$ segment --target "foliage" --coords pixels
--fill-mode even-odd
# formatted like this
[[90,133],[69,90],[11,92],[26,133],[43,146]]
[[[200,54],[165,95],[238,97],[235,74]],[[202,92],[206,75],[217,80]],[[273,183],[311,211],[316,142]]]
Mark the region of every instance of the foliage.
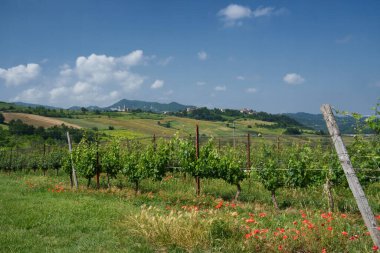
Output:
[[315,167],[315,163],[313,161],[313,151],[311,147],[307,145],[294,145],[287,149],[286,156],[286,160],[287,162],[286,167],[287,171],[286,176],[286,185],[290,187],[305,187],[309,186],[313,184],[317,178],[312,178],[316,174],[321,174],[314,170],[318,169],[320,168]]
[[89,180],[96,174],[96,163],[97,165],[96,156],[96,152],[97,152],[95,143],[91,142],[90,143],[86,137],[84,137],[77,146],[73,150],[73,161],[76,168],[78,172],[78,174],[84,177]]
[[246,178],[246,174],[243,170],[244,166],[244,161],[240,156],[239,158],[239,153],[234,148],[230,147],[225,150],[225,151],[221,157],[220,161],[219,170],[217,178],[221,178],[222,179],[228,183],[233,185],[237,185],[238,184]]
[[0,114],[0,124],[3,124],[5,119],[3,114],[1,112]]
[[110,178],[116,178],[116,177],[118,173],[121,169],[121,157],[120,146],[120,142],[116,140],[113,140],[113,141],[106,145],[102,154],[102,158],[101,162],[103,170],[105,171]]
[[259,180],[268,191],[275,192],[279,188],[284,186],[285,182],[285,174],[281,165],[280,160],[280,156],[281,154],[278,149],[277,151],[275,146],[264,145],[261,150],[262,151],[258,154],[257,169],[257,173]]

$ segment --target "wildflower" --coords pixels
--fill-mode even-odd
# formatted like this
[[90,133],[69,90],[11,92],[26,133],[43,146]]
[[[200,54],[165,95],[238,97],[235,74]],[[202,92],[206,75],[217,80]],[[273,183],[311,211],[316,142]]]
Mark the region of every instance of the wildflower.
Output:
[[223,201],[220,201],[215,207],[216,209],[220,209],[223,205]]
[[259,234],[260,232],[260,230],[259,229],[256,229],[252,232],[255,234]]
[[327,228],[329,231],[332,231],[333,229],[331,226]]
[[280,244],[278,247],[278,251],[279,249],[281,251],[283,248],[282,244],[281,246]]
[[377,227],[377,230],[380,231],[380,227]]
[[341,214],[342,219],[343,218],[346,218],[348,216],[345,214]]
[[230,207],[235,208],[236,208],[236,204],[234,203],[232,203],[231,202]]
[[253,223],[256,221],[252,218],[250,218],[246,220],[246,223]]
[[245,234],[245,238],[248,239],[252,236],[252,233],[247,233],[249,234]]
[[380,220],[380,215],[375,216],[376,219],[379,220]]
[[266,213],[260,213],[259,215],[261,218],[266,217]]
[[284,240],[288,238],[287,234],[286,236],[285,234],[283,237]]
[[344,230],[341,234],[344,236],[347,236],[349,234],[345,231]]
[[306,218],[308,216],[304,213],[301,214],[302,218]]
[[327,253],[327,251],[324,247],[322,250],[322,253]]
[[374,245],[372,248],[373,251],[376,251],[380,248],[378,246]]
[[297,240],[298,238],[298,236],[293,236],[293,240]]

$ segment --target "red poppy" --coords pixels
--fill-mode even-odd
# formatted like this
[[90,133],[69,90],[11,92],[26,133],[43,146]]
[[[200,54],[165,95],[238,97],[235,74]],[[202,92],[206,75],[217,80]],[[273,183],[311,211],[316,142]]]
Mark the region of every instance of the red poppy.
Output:
[[223,201],[220,201],[215,207],[216,209],[220,209],[223,205]]
[[346,218],[348,216],[345,214],[341,214],[342,219],[343,218]]
[[345,230],[344,232],[343,230],[342,235],[347,236],[348,234]]
[[260,213],[259,216],[263,218],[264,217],[266,217],[266,213]]
[[334,229],[331,227],[326,228],[330,231],[332,231]]
[[373,251],[376,251],[380,248],[378,246],[374,245],[372,248]]
[[324,247],[322,250],[322,253],[327,253],[327,251]]
[[256,221],[252,218],[248,219],[247,218],[246,223],[252,223]]
[[249,234],[245,234],[245,238],[248,239],[252,236],[252,233],[247,233]]

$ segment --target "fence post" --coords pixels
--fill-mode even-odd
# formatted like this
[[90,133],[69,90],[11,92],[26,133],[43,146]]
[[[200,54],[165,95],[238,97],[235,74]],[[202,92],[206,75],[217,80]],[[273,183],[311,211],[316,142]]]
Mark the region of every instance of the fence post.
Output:
[[156,151],[156,134],[153,134],[153,141],[152,139],[154,151]]
[[78,183],[77,179],[76,172],[73,162],[72,153],[72,148],[69,132],[67,132],[67,136],[69,148],[71,162],[72,168],[72,176],[76,189],[78,189]]
[[[195,142],[196,148],[196,160],[198,160],[199,156],[199,127],[197,123],[196,128],[196,144]],[[199,198],[200,194],[200,177],[198,176],[196,176],[196,194]]]
[[247,168],[250,172],[251,165],[250,154],[250,135],[248,132],[247,137]]
[[101,188],[100,187],[100,171],[99,154],[99,136],[97,131],[96,136],[96,179],[97,189]]
[[249,180],[249,190],[251,190],[251,158],[250,160],[251,156],[251,151],[250,147],[251,149],[250,137],[250,133],[248,133],[247,136],[247,169],[249,170],[248,174]]
[[330,105],[324,103],[321,108],[326,124],[334,145],[346,177],[350,188],[353,194],[363,219],[370,233],[371,237],[373,241],[376,246],[380,246],[380,231],[377,230],[377,226],[375,218],[373,213],[370,207],[367,199],[358,179],[349,158],[347,151],[343,142],[334,116]]

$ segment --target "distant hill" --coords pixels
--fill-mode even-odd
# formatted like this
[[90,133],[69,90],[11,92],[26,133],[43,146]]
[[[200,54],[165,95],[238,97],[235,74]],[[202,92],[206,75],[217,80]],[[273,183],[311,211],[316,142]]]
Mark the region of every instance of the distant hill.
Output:
[[59,107],[50,106],[46,105],[36,104],[30,103],[18,102],[14,102],[14,104],[25,107],[35,108],[39,107],[43,107],[49,109],[62,109]]
[[[285,115],[289,116],[289,117],[294,119],[300,123],[308,127],[312,128],[316,130],[321,130],[325,132],[326,133],[328,133],[327,127],[322,114],[313,114],[301,112],[297,113],[286,113]],[[354,118],[350,116],[338,116],[336,118],[338,126],[342,134],[354,134],[355,132],[355,126],[356,122]]]
[[110,106],[104,108],[102,108],[108,110],[129,108],[127,109],[133,110],[140,109],[144,111],[149,111],[161,113],[162,112],[176,112],[184,110],[189,107],[195,107],[193,106],[184,105],[174,102],[168,103],[148,102],[136,100],[131,100],[123,99],[118,102]]

